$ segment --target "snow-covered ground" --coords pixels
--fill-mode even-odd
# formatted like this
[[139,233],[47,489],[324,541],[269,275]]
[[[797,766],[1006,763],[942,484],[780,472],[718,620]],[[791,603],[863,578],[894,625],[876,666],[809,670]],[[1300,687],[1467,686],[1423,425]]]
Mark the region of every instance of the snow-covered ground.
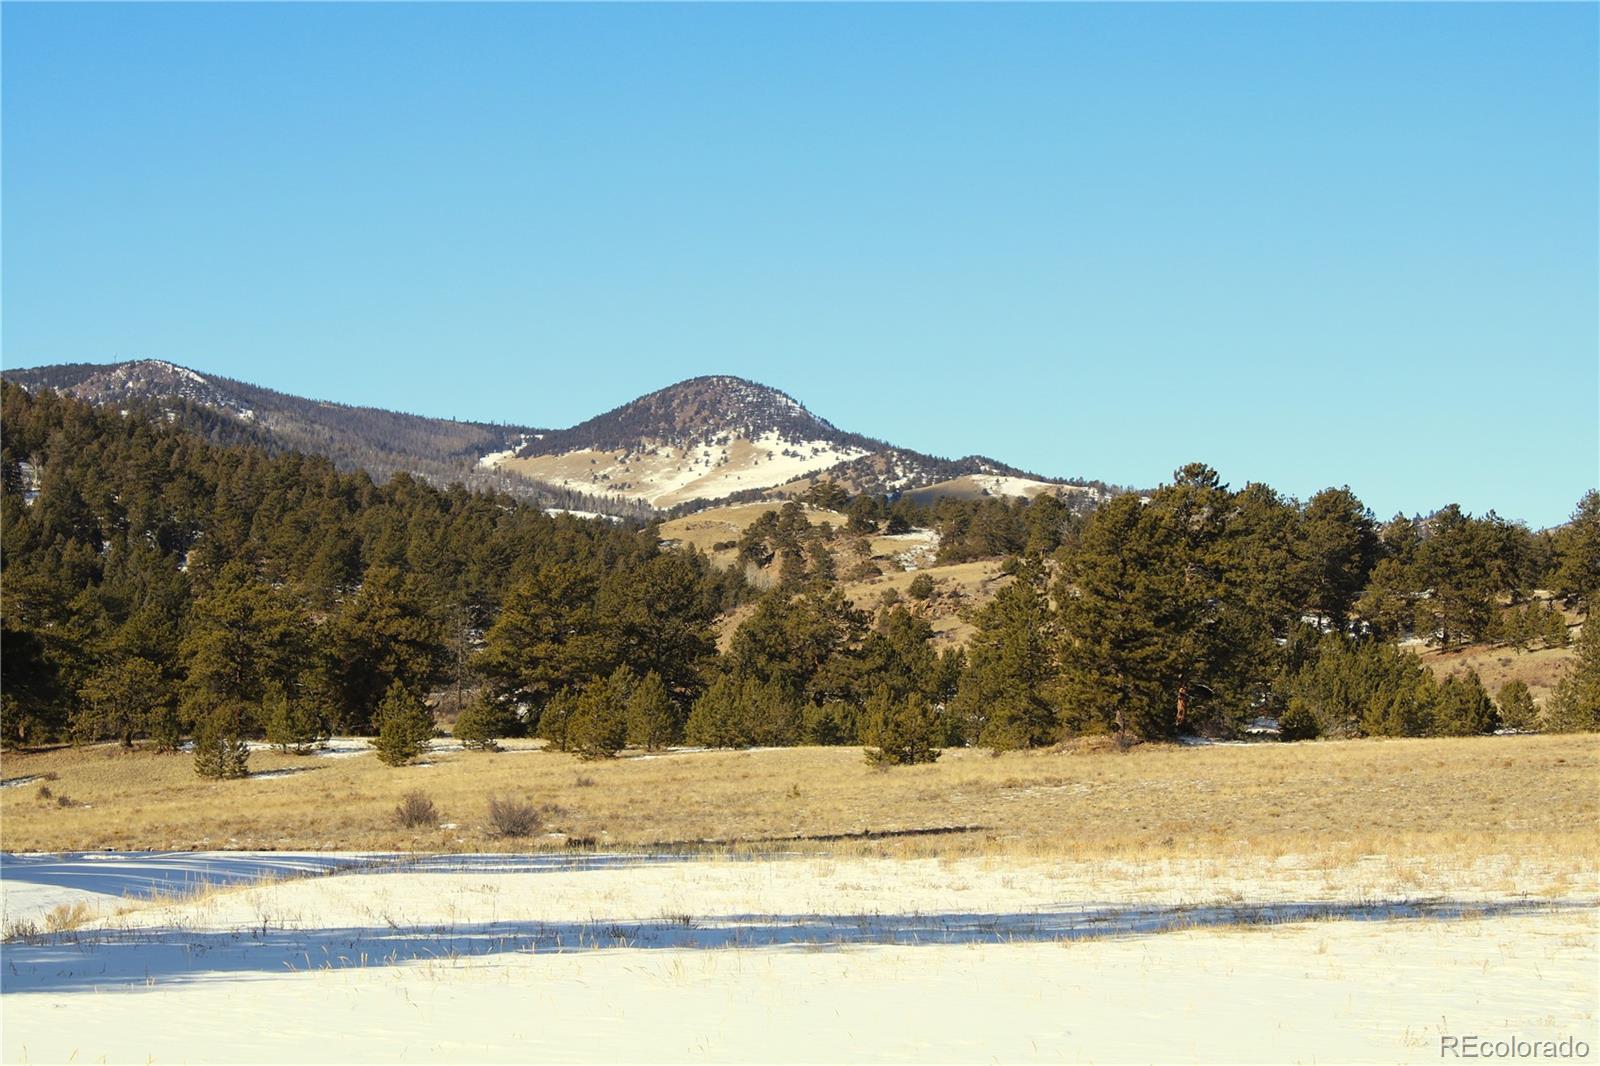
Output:
[[479,465],[502,465],[555,485],[639,500],[662,507],[694,498],[716,499],[743,490],[774,487],[866,455],[866,451],[821,440],[791,440],[772,430],[751,439],[740,438],[699,442],[681,447],[656,443],[633,453],[576,452],[519,459],[502,454],[483,457]]
[[[58,884],[86,864],[107,905],[83,929],[7,942],[0,978],[0,1052],[6,1061],[300,1061],[1386,1061],[1437,1061],[1440,1033],[1595,1039],[1600,943],[1593,876],[1542,879],[1532,870],[1468,862],[1451,871],[1378,862],[1331,870],[1289,859],[1243,869],[1239,864],[786,858],[738,861],[665,855],[435,856],[377,863],[365,856],[197,857],[245,874],[275,860],[321,875],[129,908],[110,869],[164,869],[175,857],[8,857],[0,870],[8,904],[15,884]],[[1507,877],[1547,889],[1541,899],[1507,893]]]

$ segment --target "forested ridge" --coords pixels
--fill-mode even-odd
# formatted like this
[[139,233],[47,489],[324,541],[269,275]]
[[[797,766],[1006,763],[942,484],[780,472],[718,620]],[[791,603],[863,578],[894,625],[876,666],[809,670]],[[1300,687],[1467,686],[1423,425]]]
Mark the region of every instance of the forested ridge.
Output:
[[[1252,717],[1277,717],[1288,737],[1486,732],[1496,727],[1594,729],[1600,709],[1600,648],[1585,626],[1576,667],[1546,707],[1483,690],[1474,676],[1437,681],[1398,640],[1452,644],[1493,639],[1528,647],[1566,643],[1570,630],[1562,610],[1585,612],[1600,585],[1600,494],[1586,494],[1569,525],[1548,533],[1452,507],[1380,524],[1348,489],[1327,489],[1301,504],[1256,483],[1234,491],[1197,463],[1145,498],[1123,493],[1085,516],[1056,501],[942,501],[932,509],[817,485],[810,501],[846,512],[845,527],[812,526],[794,502],[749,527],[738,546],[745,567],[719,571],[696,552],[662,549],[657,525],[557,518],[502,494],[434,487],[402,473],[381,484],[320,457],[206,440],[183,425],[5,384],[0,399],[0,623],[0,715],[7,744],[112,738],[170,748],[193,736],[206,772],[226,773],[240,737],[264,735],[300,747],[330,732],[376,733],[400,762],[432,731],[421,701],[450,693],[461,713],[456,733],[478,747],[526,731],[585,755],[606,756],[626,745],[864,744],[885,762],[922,761],[946,745],[1039,746],[1079,733],[1115,733],[1129,740],[1238,733]],[[945,559],[1004,557],[1011,579],[971,618],[977,630],[966,648],[934,649],[930,624],[898,602],[867,613],[844,598],[833,548],[841,538],[914,527],[938,528]],[[718,621],[740,603],[742,621],[719,652]]]
[[204,375],[158,360],[140,360],[115,364],[63,364],[5,372],[5,379],[28,388],[68,392],[90,402],[148,411],[158,407],[162,416],[193,429],[217,444],[250,443],[273,452],[301,451],[326,456],[342,471],[362,470],[381,482],[403,471],[442,488],[457,481],[474,488],[502,492],[549,507],[648,517],[649,508],[612,497],[597,496],[532,480],[511,472],[479,466],[482,454],[510,449],[538,434],[535,428],[422,416],[396,411],[315,400],[215,375]]

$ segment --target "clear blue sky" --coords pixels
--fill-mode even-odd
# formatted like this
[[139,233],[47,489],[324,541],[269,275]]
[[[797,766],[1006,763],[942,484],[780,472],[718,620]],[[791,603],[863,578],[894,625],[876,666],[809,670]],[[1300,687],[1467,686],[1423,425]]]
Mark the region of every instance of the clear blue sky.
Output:
[[1596,5],[664,6],[6,5],[3,9],[4,365],[158,357],[293,392],[448,416],[563,426],[685,376],[728,371],[782,387],[836,424],[944,455],[982,452],[1045,473],[1151,485],[1191,458],[1298,495],[1347,482],[1382,516],[1455,502],[1543,525],[1560,521],[1600,478],[1600,267],[1597,263],[1597,9]]

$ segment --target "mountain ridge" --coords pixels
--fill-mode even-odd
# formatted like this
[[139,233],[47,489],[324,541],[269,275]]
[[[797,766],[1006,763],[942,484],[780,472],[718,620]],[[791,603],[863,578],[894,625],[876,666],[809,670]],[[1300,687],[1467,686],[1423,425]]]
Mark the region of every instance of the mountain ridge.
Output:
[[296,396],[157,359],[141,359],[109,364],[71,363],[3,371],[3,376],[27,388],[51,388],[103,405],[153,403],[171,417],[191,417],[196,407],[218,414],[238,433],[276,448],[325,454],[344,468],[363,468],[382,480],[402,470],[443,486],[457,480],[472,487],[492,488],[557,507],[638,516],[661,510],[680,512],[725,501],[791,495],[826,477],[855,492],[937,494],[940,484],[963,482],[949,494],[1036,495],[1047,490],[1090,505],[1117,490],[1101,482],[1042,477],[979,454],[949,460],[841,429],[784,391],[731,374],[702,375],[665,386],[564,429],[446,419]]

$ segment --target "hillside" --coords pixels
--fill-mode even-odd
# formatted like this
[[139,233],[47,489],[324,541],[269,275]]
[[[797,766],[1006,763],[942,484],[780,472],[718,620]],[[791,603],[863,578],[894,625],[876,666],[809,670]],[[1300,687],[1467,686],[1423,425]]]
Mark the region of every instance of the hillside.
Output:
[[640,516],[657,509],[694,510],[713,503],[799,494],[824,477],[855,493],[896,494],[915,490],[924,501],[942,495],[1030,495],[1052,490],[1091,506],[1114,491],[1102,483],[1047,479],[979,455],[950,460],[901,448],[839,428],[779,390],[729,375],[699,377],[668,386],[563,430],[443,419],[303,398],[154,359],[113,364],[64,364],[4,372],[6,378],[25,387],[57,389],[87,401],[122,406],[152,404],[216,442],[256,444],[277,451],[295,450],[326,455],[344,470],[365,469],[381,480],[405,470],[440,486],[454,482],[494,489],[568,510]]
[[539,431],[533,428],[429,417],[305,398],[155,360],[138,360],[114,364],[68,364],[5,371],[4,377],[26,388],[52,388],[92,403],[129,407],[152,404],[165,415],[217,443],[251,443],[274,452],[298,451],[327,456],[343,471],[364,470],[380,481],[405,471],[441,487],[455,482],[501,491],[555,508],[622,514],[640,514],[638,506],[536,482],[513,471],[496,471],[478,463],[483,454],[510,450]]
[[[489,459],[495,467],[580,491],[613,494],[663,508],[691,509],[710,502],[799,494],[820,479],[833,480],[854,493],[893,494],[928,488],[966,476],[987,477],[998,485],[997,494],[1031,495],[1062,482],[1036,476],[980,455],[951,460],[900,448],[871,437],[842,430],[814,413],[784,392],[737,377],[722,375],[691,379],[652,393],[568,429],[539,435],[509,456]],[[1111,492],[1106,485],[1070,485],[1096,500]],[[1013,491],[1014,483],[1031,486],[1027,491]]]

